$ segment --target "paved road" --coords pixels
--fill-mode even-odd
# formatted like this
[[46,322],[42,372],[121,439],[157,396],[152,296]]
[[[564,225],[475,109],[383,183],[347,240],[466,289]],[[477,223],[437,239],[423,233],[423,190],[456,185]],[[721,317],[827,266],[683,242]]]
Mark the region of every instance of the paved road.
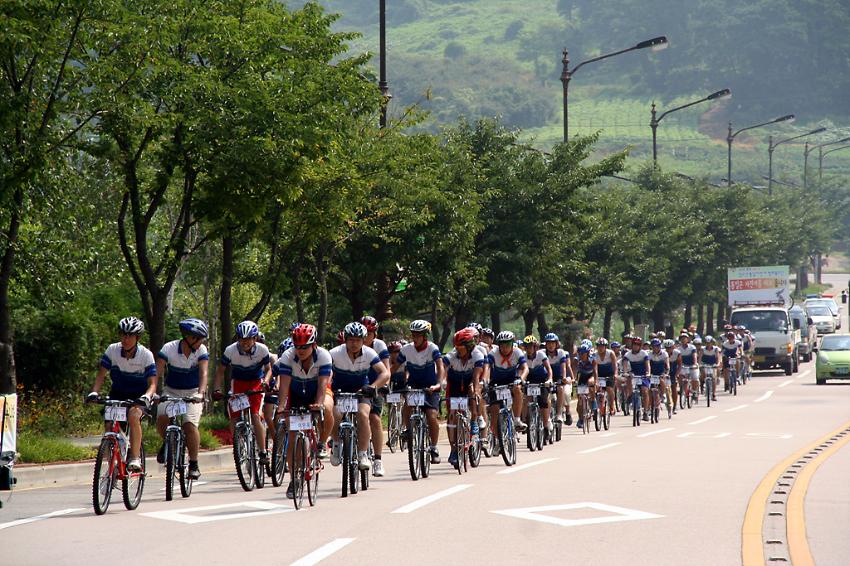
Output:
[[[206,473],[190,499],[164,502],[161,479],[150,480],[138,511],[126,512],[118,499],[103,518],[92,514],[88,484],[17,491],[0,512],[0,544],[4,564],[106,564],[129,552],[150,563],[175,563],[186,560],[217,564],[260,559],[276,564],[312,564],[324,557],[323,564],[405,563],[409,565],[476,561],[503,564],[550,557],[564,563],[683,565],[741,564],[742,524],[754,490],[777,463],[850,421],[850,384],[814,386],[813,362],[790,378],[779,372],[761,372],[733,398],[720,393],[718,404],[682,411],[669,421],[633,428],[628,417],[616,417],[609,432],[584,436],[572,428],[561,442],[535,454],[521,448],[516,466],[507,469],[499,459],[483,459],[481,467],[461,477],[445,463],[432,468],[432,477],[412,483],[402,454],[385,455],[387,477],[373,482],[370,490],[342,500],[339,496],[339,469],[329,467],[322,473],[318,506],[294,512],[282,489],[268,488],[245,494],[237,484],[234,472]],[[845,528],[850,515],[850,448],[844,447],[824,462],[812,478],[805,505],[811,551],[818,565],[846,564],[850,550]],[[26,523],[18,521],[57,511],[63,514]]]

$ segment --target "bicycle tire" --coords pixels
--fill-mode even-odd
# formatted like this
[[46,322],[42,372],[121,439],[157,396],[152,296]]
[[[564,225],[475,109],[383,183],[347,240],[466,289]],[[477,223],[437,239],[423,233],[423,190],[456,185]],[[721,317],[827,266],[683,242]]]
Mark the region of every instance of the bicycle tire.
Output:
[[360,482],[360,487],[362,491],[368,491],[370,479],[369,474],[370,470],[363,470],[359,470]]
[[533,413],[533,406],[529,404],[528,411],[528,421],[527,425],[528,427],[526,437],[526,445],[529,451],[533,452],[537,449],[536,442],[536,423],[535,416]]
[[611,416],[609,412],[610,408],[608,406],[607,394],[603,399],[604,403],[602,409],[601,408],[602,414],[602,422],[604,430],[609,430]]
[[511,466],[516,462],[515,457],[516,437],[513,433],[511,424],[509,421],[513,417],[504,409],[500,411],[498,419],[499,431],[499,442],[501,455],[506,466]]
[[255,483],[254,467],[250,450],[250,440],[245,422],[237,422],[235,429],[235,435],[233,447],[233,455],[237,473],[238,480],[244,491],[253,491]]
[[711,381],[707,379],[705,382],[705,388],[706,406],[709,407],[711,406]]
[[92,502],[96,515],[104,515],[108,509],[111,499],[115,479],[116,469],[116,464],[114,456],[115,452],[115,440],[111,437],[104,437],[101,441],[96,458],[93,476],[92,493]]
[[737,371],[734,376],[734,378],[731,371],[730,369],[730,380],[732,392],[733,396],[737,396],[737,377],[738,379]]
[[537,417],[537,430],[536,428],[538,450],[543,450],[546,443],[545,433],[544,432],[546,429],[542,418],[542,414],[538,406]]
[[[255,486],[258,489],[262,489],[265,485],[266,468],[267,468],[266,464],[261,463],[259,455],[259,449],[260,447],[256,437],[253,432],[253,427],[251,427],[252,461],[254,470]],[[268,452],[266,452],[266,457],[268,460]]]
[[475,468],[479,466],[481,458],[482,446],[482,442],[479,434],[475,439],[471,439],[469,446],[469,461],[470,467]]
[[593,411],[594,423],[594,427],[597,432],[601,430],[600,414],[601,404],[597,398],[597,409]]
[[286,465],[286,446],[288,439],[288,433],[284,422],[280,422],[276,427],[272,445],[271,464],[271,479],[273,487],[279,487],[283,485]]
[[140,448],[140,455],[141,471],[137,472],[128,472],[122,482],[122,491],[123,501],[126,509],[131,510],[135,510],[140,503],[143,493],[146,475],[146,463],[144,447],[143,444]]
[[457,422],[454,443],[451,450],[456,454],[457,460],[455,466],[460,476],[464,471],[462,467],[461,459],[465,457],[465,441],[463,432],[464,428],[463,418],[457,416]]
[[310,452],[311,456],[310,461],[309,478],[307,478],[307,487],[308,501],[310,506],[315,506],[318,496],[318,487],[319,475],[322,468],[322,465],[318,458],[318,448],[315,435],[310,444]]
[[556,442],[560,442],[562,437],[562,430],[563,424],[559,422],[556,422],[554,426],[555,432],[555,440]]
[[303,499],[305,488],[305,481],[307,462],[306,441],[304,435],[300,433],[295,436],[294,442],[291,477],[290,479],[292,486],[293,500],[293,504],[296,510],[300,509],[303,505]]
[[420,445],[421,469],[421,478],[427,478],[430,474],[431,459],[430,452],[430,434],[428,422],[423,419],[420,429],[420,437],[419,441]]
[[388,418],[387,445],[391,453],[395,453],[397,447],[399,442],[399,430],[398,432],[399,419],[398,410],[395,403],[389,405]]
[[640,425],[640,409],[641,411],[640,394],[638,393],[633,393],[633,398],[631,402],[632,407],[631,407],[633,419],[633,427],[637,426],[638,428]]
[[173,498],[174,485],[178,462],[177,449],[178,444],[176,431],[169,431],[166,435],[165,444],[166,450],[165,465],[166,469],[165,474],[165,500],[170,502]]
[[357,494],[359,490],[359,472],[357,452],[358,440],[356,425],[348,432],[349,440],[349,480],[349,492],[352,494]]
[[416,482],[419,478],[421,473],[419,448],[418,443],[419,436],[417,431],[418,425],[415,419],[411,419],[408,426],[407,433],[407,446],[409,469],[412,480]]
[[184,498],[188,498],[191,494],[193,487],[194,479],[189,476],[187,463],[188,461],[187,447],[185,441],[179,443],[180,447],[178,450],[180,454],[180,457],[178,463],[178,473],[180,480],[180,486],[181,496]]

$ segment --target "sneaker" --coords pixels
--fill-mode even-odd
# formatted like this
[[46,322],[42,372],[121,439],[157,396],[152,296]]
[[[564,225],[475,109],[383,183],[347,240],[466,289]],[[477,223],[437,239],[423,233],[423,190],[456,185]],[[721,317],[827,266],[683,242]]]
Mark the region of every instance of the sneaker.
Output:
[[473,421],[470,426],[470,433],[472,437],[476,437],[480,434],[480,429],[479,424],[475,421]]
[[452,450],[448,459],[448,463],[454,467],[457,467],[458,459],[458,458],[457,454],[455,450]]
[[162,464],[166,463],[165,462],[165,447],[164,442],[160,447],[157,453],[156,459],[157,463]]
[[548,431],[550,435],[551,436],[554,432],[554,422],[551,421],[549,422]]
[[559,424],[563,423],[563,420],[561,416],[556,416],[554,420],[555,423]]
[[328,452],[326,444],[323,442],[321,442],[318,448],[317,455],[319,459],[326,459],[328,456]]
[[196,462],[190,462],[189,464],[188,475],[189,479],[196,480],[200,478],[201,474],[199,470],[198,463]]
[[577,421],[576,425],[578,429],[582,429],[584,424],[582,418],[579,418]]
[[382,465],[382,461],[376,459],[373,463],[372,470],[373,476],[378,477],[383,477],[384,473]]
[[339,446],[335,441],[332,445],[330,457],[330,462],[332,466],[339,466],[341,463],[341,455],[340,453],[341,451]]
[[286,493],[286,497],[289,499],[294,499],[294,485],[292,481],[290,481],[288,485]]
[[514,418],[514,426],[519,432],[523,432],[527,430],[527,425],[522,421],[518,418]]
[[431,464],[439,464],[441,461],[438,449],[435,445],[435,447],[431,447],[429,453],[430,451]]
[[486,427],[486,422],[483,416],[478,416],[477,419],[477,423],[476,423],[479,429],[485,429]]
[[358,453],[358,468],[363,471],[371,469],[372,465],[367,452],[363,451]]
[[129,461],[127,465],[127,469],[132,472],[138,472],[142,470],[141,461],[139,458],[134,458]]
[[566,422],[567,426],[571,426],[573,422],[572,416],[571,413],[567,413],[566,416]]
[[266,452],[260,452],[259,455],[259,463],[262,465],[267,465],[269,464],[269,460],[268,453]]
[[649,420],[647,412],[644,411],[642,417],[642,421],[647,421]]

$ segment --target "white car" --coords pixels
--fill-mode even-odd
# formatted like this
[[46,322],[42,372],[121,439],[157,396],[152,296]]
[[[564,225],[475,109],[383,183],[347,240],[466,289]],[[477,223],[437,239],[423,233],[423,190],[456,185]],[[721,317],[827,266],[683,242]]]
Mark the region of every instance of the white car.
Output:
[[811,304],[806,307],[807,314],[812,320],[817,330],[818,334],[830,334],[836,332],[836,327],[835,320],[830,310],[826,304]]
[[814,298],[812,299],[807,299],[804,304],[804,305],[808,312],[812,306],[825,306],[829,309],[834,320],[834,329],[841,329],[840,316],[840,310],[837,303],[831,298]]

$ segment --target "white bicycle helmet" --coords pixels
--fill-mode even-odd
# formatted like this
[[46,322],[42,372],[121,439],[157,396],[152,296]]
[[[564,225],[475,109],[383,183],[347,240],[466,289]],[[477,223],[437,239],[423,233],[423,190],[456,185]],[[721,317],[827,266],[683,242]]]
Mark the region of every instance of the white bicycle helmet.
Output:
[[365,338],[367,334],[368,330],[365,325],[359,322],[352,322],[344,326],[343,333],[346,338]]
[[516,339],[514,333],[509,331],[501,331],[496,337],[495,341],[498,343],[509,342],[514,343]]
[[411,332],[426,333],[430,333],[432,327],[431,323],[425,320],[413,320],[410,325],[409,328]]
[[179,322],[179,327],[184,333],[202,338],[208,338],[209,334],[208,328],[205,322],[196,318],[188,318]]
[[120,320],[119,325],[119,331],[124,334],[135,335],[140,336],[144,331],[144,323],[136,317],[130,316]]

